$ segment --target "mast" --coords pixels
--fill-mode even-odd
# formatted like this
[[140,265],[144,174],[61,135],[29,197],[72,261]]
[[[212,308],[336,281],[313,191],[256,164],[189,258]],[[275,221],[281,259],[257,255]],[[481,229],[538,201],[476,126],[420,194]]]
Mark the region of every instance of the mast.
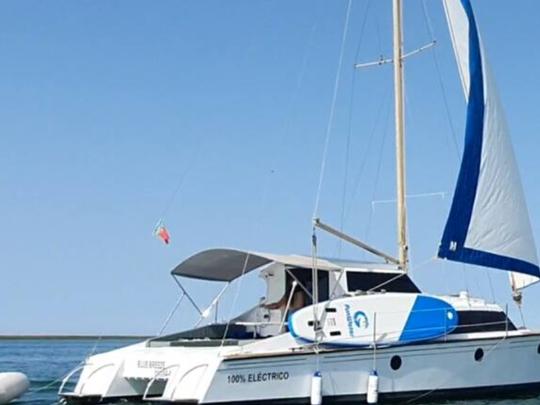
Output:
[[399,265],[403,271],[408,271],[408,255],[405,190],[405,162],[404,117],[403,70],[403,55],[402,46],[403,42],[402,25],[402,0],[393,0],[393,54],[394,68],[395,122],[396,145],[397,205],[398,258],[399,258]]

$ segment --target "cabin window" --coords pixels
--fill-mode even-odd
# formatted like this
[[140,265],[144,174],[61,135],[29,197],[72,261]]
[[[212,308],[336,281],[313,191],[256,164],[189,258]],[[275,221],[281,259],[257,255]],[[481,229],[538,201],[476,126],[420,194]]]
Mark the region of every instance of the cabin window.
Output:
[[[286,295],[288,296],[294,278],[298,279],[298,282],[312,294],[312,270],[303,268],[288,269],[290,270],[287,274],[286,287]],[[319,302],[325,301],[329,299],[329,281],[328,272],[320,270],[318,272],[318,289],[319,297],[318,295]],[[306,294],[305,301],[306,306],[312,304],[312,299]],[[298,290],[305,291],[300,286],[296,286]]]
[[459,322],[457,328],[452,332],[453,334],[462,333],[488,332],[509,330],[511,331],[516,330],[515,325],[506,316],[504,312],[486,311],[458,311],[458,316]]
[[475,361],[479,362],[483,359],[484,355],[484,352],[482,348],[479,348],[475,351],[474,356]]
[[356,272],[348,271],[346,274],[348,291],[352,292],[359,291],[379,291],[410,293],[421,293],[418,288],[407,275],[402,275],[400,278],[398,273],[386,273],[364,272]]
[[396,355],[392,357],[390,361],[390,365],[392,369],[392,370],[396,371],[400,368],[402,364],[402,360],[400,356]]

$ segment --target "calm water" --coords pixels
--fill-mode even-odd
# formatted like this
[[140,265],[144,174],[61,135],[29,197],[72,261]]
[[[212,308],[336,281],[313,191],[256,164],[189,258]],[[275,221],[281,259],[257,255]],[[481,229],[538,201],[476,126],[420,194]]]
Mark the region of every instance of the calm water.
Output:
[[[93,352],[101,352],[132,343],[128,340],[102,340],[98,342],[94,340],[0,340],[0,371],[20,371],[25,373],[31,381],[31,389],[18,401],[13,404],[53,404],[57,402],[58,379],[80,363],[88,355]],[[535,405],[540,405],[540,397],[534,399],[474,401],[463,401],[445,402],[445,404],[458,405],[508,405],[512,404]]]
[[30,390],[14,404],[52,404],[57,402],[57,391],[60,384],[57,380],[66,374],[90,354],[106,351],[136,342],[124,339],[114,340],[81,340],[77,339],[69,340],[59,340],[38,339],[34,340],[0,340],[0,371],[19,371],[25,373],[30,380],[31,386]]

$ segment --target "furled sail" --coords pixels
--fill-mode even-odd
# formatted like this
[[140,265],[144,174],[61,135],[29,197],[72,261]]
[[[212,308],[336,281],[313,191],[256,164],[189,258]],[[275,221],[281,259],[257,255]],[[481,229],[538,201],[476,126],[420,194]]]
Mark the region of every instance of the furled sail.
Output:
[[510,280],[515,291],[539,280],[540,272],[535,244],[520,178],[504,114],[485,55],[477,28],[470,0],[444,0],[444,4],[460,74],[468,105],[464,150],[459,174],[451,208],[438,253],[439,258],[510,271]]

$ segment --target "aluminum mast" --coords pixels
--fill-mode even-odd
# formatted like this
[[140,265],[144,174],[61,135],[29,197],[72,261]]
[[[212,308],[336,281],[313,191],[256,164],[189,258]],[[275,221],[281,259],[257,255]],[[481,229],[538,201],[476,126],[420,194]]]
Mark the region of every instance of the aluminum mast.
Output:
[[397,229],[398,235],[399,265],[404,272],[408,270],[407,217],[406,213],[405,170],[404,108],[403,77],[403,53],[402,46],[403,42],[402,23],[402,0],[393,0],[393,48],[395,103],[395,122],[396,144],[397,206]]

